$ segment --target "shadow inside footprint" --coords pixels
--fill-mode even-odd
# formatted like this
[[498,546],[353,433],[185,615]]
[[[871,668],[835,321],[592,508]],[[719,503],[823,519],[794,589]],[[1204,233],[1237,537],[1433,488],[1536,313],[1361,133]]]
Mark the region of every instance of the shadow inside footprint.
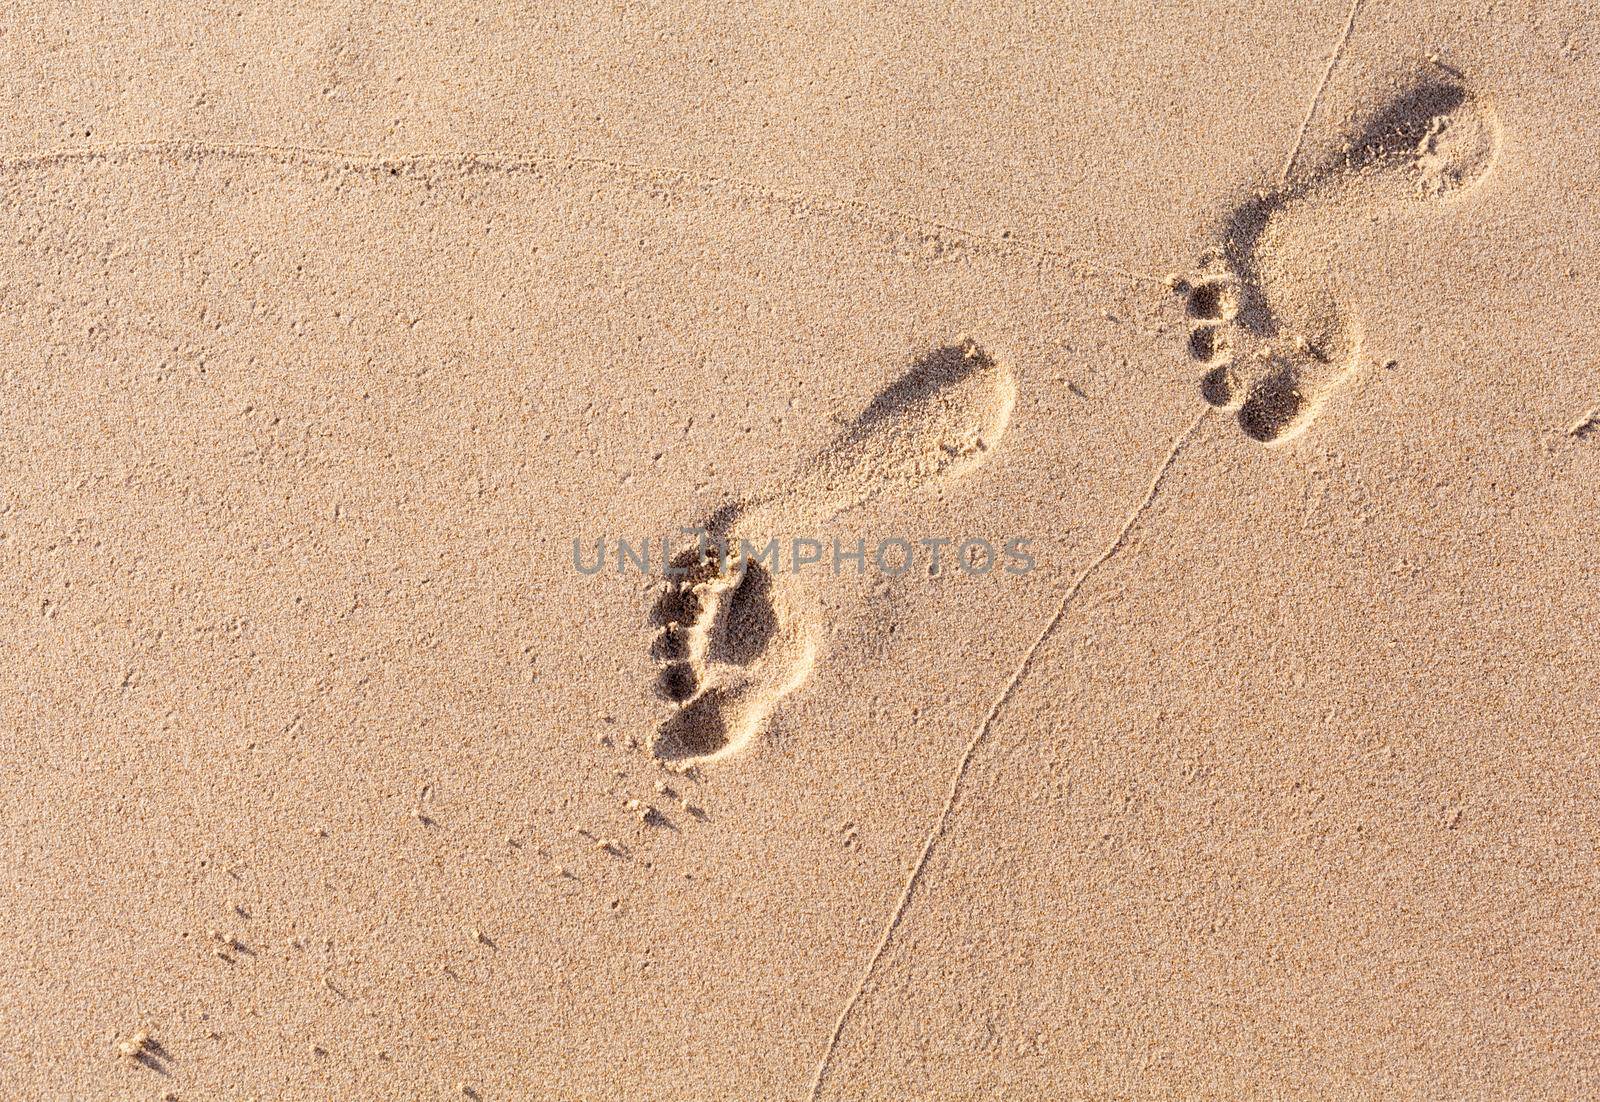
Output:
[[1189,336],[1190,356],[1201,363],[1209,362],[1216,358],[1222,350],[1217,328],[1212,326],[1195,327]]
[[1235,398],[1235,387],[1229,367],[1224,364],[1211,370],[1202,379],[1200,387],[1203,400],[1213,407],[1226,408],[1232,404]]
[[878,394],[862,412],[846,439],[865,437],[876,431],[879,423],[893,419],[976,373],[991,371],[997,366],[989,354],[970,344],[941,347],[917,359],[908,371]]
[[707,656],[714,661],[747,666],[760,658],[780,629],[772,591],[773,581],[769,572],[759,564],[748,563],[738,583],[728,595],[723,630],[712,635]]
[[1269,375],[1257,383],[1238,412],[1238,424],[1247,435],[1260,442],[1267,443],[1277,439],[1293,424],[1303,411],[1306,403],[1297,374],[1290,368],[1283,368]]
[[675,661],[665,667],[658,677],[657,686],[658,692],[664,699],[677,703],[687,700],[699,689],[699,679],[693,667],[686,661]]
[[1466,89],[1458,82],[1430,76],[1421,80],[1372,119],[1359,135],[1348,164],[1358,168],[1373,161],[1415,152],[1436,120],[1457,110],[1467,101]]
[[[691,658],[691,642],[689,634],[684,625],[669,618],[663,625],[663,629],[654,639],[651,646],[651,657],[658,662],[682,662]],[[675,610],[680,604],[668,604],[668,608],[662,609],[663,602],[657,601],[657,613]]]
[[670,561],[674,574],[668,587],[653,605],[650,616],[652,625],[666,627],[694,621],[701,612],[702,600],[699,588],[717,576],[718,570],[715,561],[703,559],[699,549],[692,549],[681,553]]
[[1227,266],[1237,277],[1238,307],[1235,322],[1254,337],[1265,339],[1277,336],[1276,317],[1266,298],[1256,260],[1260,242],[1277,213],[1289,197],[1289,193],[1274,193],[1253,197],[1233,210],[1223,224],[1221,255]]
[[1207,320],[1218,320],[1223,318],[1225,310],[1225,289],[1221,283],[1209,282],[1193,286],[1188,294],[1187,309],[1192,318]]
[[728,722],[728,695],[722,689],[709,689],[705,693],[689,702],[660,726],[653,748],[655,756],[664,761],[676,761],[713,755],[726,748],[731,738]]

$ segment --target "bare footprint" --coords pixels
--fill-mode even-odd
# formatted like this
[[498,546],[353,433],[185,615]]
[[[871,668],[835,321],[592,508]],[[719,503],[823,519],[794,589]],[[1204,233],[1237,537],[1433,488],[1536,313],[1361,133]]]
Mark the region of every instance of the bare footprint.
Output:
[[1350,375],[1363,343],[1360,321],[1341,305],[1321,275],[1332,234],[1376,208],[1411,202],[1446,202],[1480,182],[1494,164],[1500,145],[1500,126],[1490,107],[1472,94],[1454,74],[1430,74],[1372,118],[1337,157],[1275,191],[1260,193],[1235,211],[1223,226],[1222,243],[1205,257],[1195,280],[1181,282],[1191,320],[1188,354],[1209,368],[1199,387],[1205,402],[1234,411],[1245,434],[1266,444],[1291,439],[1309,426],[1322,402]]
[[755,557],[775,538],[780,545],[849,510],[883,497],[905,497],[936,481],[960,476],[981,464],[1005,431],[1017,392],[1012,373],[970,342],[941,348],[917,360],[908,372],[875,398],[850,428],[778,490],[723,508],[704,525],[711,542],[726,554],[687,550],[674,560],[675,576],[653,610],[651,619],[659,628],[651,655],[661,666],[656,689],[675,709],[657,730],[650,749],[661,760],[685,765],[722,757],[747,745],[780,700],[805,681],[816,658],[815,639],[784,593],[779,577]]

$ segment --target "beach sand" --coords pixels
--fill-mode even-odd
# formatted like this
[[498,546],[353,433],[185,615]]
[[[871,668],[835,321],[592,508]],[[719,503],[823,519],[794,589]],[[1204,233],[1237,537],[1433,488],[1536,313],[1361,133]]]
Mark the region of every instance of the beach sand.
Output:
[[[1576,1099],[1600,1095],[1597,860],[1600,399],[1600,192],[1600,27],[1583,2],[1366,3],[1042,11],[1023,5],[474,8],[29,5],[0,19],[0,751],[0,1099]],[[778,555],[726,573],[687,561],[695,528]],[[815,541],[821,562],[794,568],[795,539]]]

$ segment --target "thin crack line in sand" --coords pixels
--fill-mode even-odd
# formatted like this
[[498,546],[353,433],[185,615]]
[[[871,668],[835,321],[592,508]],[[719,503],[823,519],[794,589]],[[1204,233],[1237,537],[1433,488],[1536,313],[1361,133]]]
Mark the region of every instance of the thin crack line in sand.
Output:
[[1306,115],[1302,121],[1296,139],[1283,168],[1280,182],[1286,184],[1301,151],[1308,129],[1319,107],[1337,63],[1341,58],[1351,38],[1358,14],[1365,0],[1353,0],[1339,41],[1326,67]]
[[1127,516],[1112,542],[1069,583],[1053,614],[1012,673],[969,742],[951,780],[945,800],[903,888],[895,908],[867,962],[862,977],[838,1017],[815,1072],[808,1096],[809,1102],[817,1102],[846,1025],[860,1001],[905,914],[934,849],[946,829],[972,761],[1048,639],[1064,621],[1074,599],[1091,576],[1124,548],[1130,534],[1153,504],[1179,456],[1212,411],[1204,406],[1192,422],[1174,438],[1144,495]]
[[290,163],[316,160],[344,162],[348,168],[362,166],[377,170],[437,164],[495,169],[509,173],[517,170],[595,168],[643,181],[673,183],[712,194],[720,190],[750,200],[791,207],[796,213],[817,213],[841,222],[905,234],[915,233],[934,244],[985,246],[1000,254],[1026,255],[1079,267],[1092,275],[1120,277],[1140,284],[1167,285],[1162,278],[1039,245],[1020,238],[979,233],[860,200],[845,199],[814,193],[788,192],[751,181],[695,173],[685,170],[593,157],[488,150],[420,153],[392,156],[321,147],[211,143],[189,138],[110,143],[0,160],[0,173],[136,154],[197,156],[207,154],[237,158],[273,158]]

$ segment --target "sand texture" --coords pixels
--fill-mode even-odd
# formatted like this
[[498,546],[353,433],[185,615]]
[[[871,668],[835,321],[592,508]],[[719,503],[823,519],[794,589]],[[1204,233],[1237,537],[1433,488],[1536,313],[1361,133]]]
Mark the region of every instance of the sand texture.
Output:
[[0,16],[0,1100],[616,1100],[1586,1099],[1600,1096],[1600,188],[1600,18],[1587,0],[1325,4],[396,6],[357,2],[222,7],[27,3]]

